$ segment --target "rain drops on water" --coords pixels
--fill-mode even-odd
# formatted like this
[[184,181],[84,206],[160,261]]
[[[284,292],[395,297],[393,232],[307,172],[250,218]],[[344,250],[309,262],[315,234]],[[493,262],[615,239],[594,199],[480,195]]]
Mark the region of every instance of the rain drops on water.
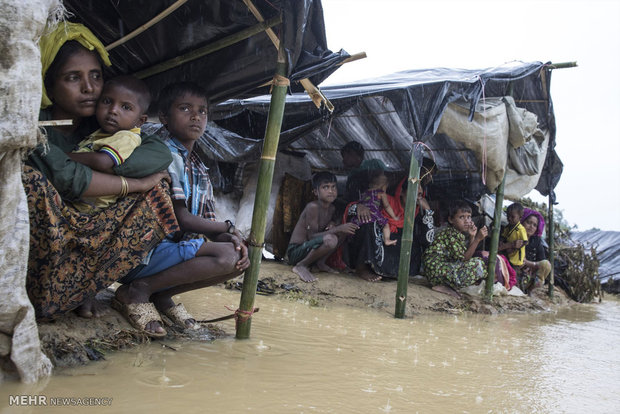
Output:
[[392,405],[391,407],[389,403],[389,397],[385,406],[385,407],[380,408],[380,410],[387,413],[391,412]]

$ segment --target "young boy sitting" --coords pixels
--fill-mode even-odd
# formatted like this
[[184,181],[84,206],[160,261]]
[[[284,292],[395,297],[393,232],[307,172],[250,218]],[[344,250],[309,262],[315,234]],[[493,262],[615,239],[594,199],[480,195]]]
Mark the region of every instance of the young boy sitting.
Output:
[[317,279],[310,272],[309,267],[315,264],[319,270],[332,273],[337,272],[325,263],[326,259],[334,252],[340,243],[344,240],[346,235],[354,234],[359,227],[352,223],[336,225],[334,219],[335,207],[333,203],[337,196],[336,178],[334,174],[327,172],[318,172],[312,178],[313,191],[318,199],[307,204],[301,214],[292,234],[287,251],[288,261],[293,267],[293,272],[299,275],[304,282],[312,282]]
[[150,336],[159,337],[166,335],[158,311],[165,315],[182,328],[199,329],[199,324],[185,309],[181,303],[175,305],[172,299],[174,295],[224,282],[238,275],[249,266],[247,249],[231,221],[218,222],[215,217],[213,190],[206,167],[194,151],[196,141],[203,135],[207,122],[207,93],[199,86],[190,82],[181,82],[169,85],[161,91],[159,102],[159,117],[164,126],[158,133],[164,138],[172,153],[173,161],[168,170],[171,180],[172,197],[175,214],[182,232],[169,236],[149,253],[148,261],[121,279],[122,286],[117,289],[112,303],[115,308],[125,315],[130,323]]
[[[142,80],[131,76],[121,76],[112,79],[105,83],[100,98],[97,103],[95,115],[100,128],[78,144],[76,151],[67,154],[72,159],[97,171],[114,174],[112,168],[123,163],[141,143],[140,128],[147,119],[147,112],[151,99],[151,95],[147,86]],[[116,202],[118,196],[102,196],[100,197],[83,197],[80,201],[72,203],[79,211],[86,212],[107,207]],[[126,179],[121,177],[122,188],[120,197],[127,195],[128,187]]]
[[528,239],[526,231],[520,221],[523,211],[523,206],[519,203],[515,202],[509,206],[506,211],[508,220],[508,225],[503,229],[501,234],[502,240],[499,244],[498,251],[503,252],[507,256],[510,263],[516,271],[523,266],[525,255],[525,249]]

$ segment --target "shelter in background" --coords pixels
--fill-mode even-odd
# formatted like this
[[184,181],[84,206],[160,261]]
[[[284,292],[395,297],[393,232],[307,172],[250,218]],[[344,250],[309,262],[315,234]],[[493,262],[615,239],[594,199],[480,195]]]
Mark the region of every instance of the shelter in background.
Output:
[[[280,150],[274,181],[268,218],[273,216],[280,182],[276,179],[288,173],[307,180],[312,170],[329,170],[342,173],[340,149],[349,140],[358,140],[367,150],[366,158],[379,158],[392,170],[407,171],[411,154],[434,158],[438,168],[430,190],[436,199],[466,199],[474,203],[485,194],[494,192],[507,171],[505,194],[512,198],[521,197],[535,188],[543,195],[552,195],[562,171],[562,164],[555,152],[555,119],[550,94],[551,64],[512,62],[498,67],[480,70],[444,69],[412,70],[343,85],[323,87],[322,91],[334,106],[335,111],[316,110],[308,96],[296,93],[288,95],[280,141]],[[262,96],[240,100],[229,100],[213,107],[211,117],[214,121],[201,144],[208,157],[231,163],[247,164],[249,169],[258,156],[269,107],[269,97]],[[251,208],[253,186],[246,183],[237,218],[237,228],[248,230],[244,212]],[[286,165],[294,161],[295,168]]]

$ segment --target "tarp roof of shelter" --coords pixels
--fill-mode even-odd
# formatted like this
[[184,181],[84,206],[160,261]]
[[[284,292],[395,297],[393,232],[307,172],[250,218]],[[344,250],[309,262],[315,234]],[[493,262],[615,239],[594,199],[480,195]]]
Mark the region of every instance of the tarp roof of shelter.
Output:
[[[551,72],[549,64],[513,62],[498,67],[478,70],[437,68],[405,71],[377,78],[343,85],[322,87],[322,91],[335,106],[333,114],[316,110],[308,97],[298,94],[288,95],[280,142],[281,148],[296,149],[306,153],[313,168],[337,170],[341,163],[339,149],[349,140],[358,140],[367,150],[367,158],[379,158],[394,169],[407,170],[413,143],[418,140],[431,148],[440,166],[448,172],[453,181],[461,179],[471,182],[480,181],[479,166],[474,157],[449,138],[435,134],[443,113],[449,103],[458,101],[470,103],[470,117],[477,103],[484,98],[512,95],[518,106],[536,114],[540,128],[548,132],[551,150],[547,154],[543,173],[536,188],[545,196],[554,189],[561,174],[562,164],[553,150],[555,143],[555,120],[549,91]],[[230,100],[212,108],[212,117],[218,125],[244,137],[262,139],[269,106],[269,96],[262,96],[243,100]],[[258,149],[249,150],[245,144],[237,159],[251,159],[256,157]],[[483,192],[481,186],[477,186],[473,193]]]
[[[205,1],[189,0],[165,18],[138,35],[110,51],[112,64],[111,75],[131,74],[151,68],[158,64],[224,40],[258,24],[257,19],[242,1],[216,0]],[[144,79],[155,92],[168,83],[181,80],[193,80],[205,87],[212,101],[217,102],[236,97],[247,97],[268,93],[268,86],[259,87],[272,80],[276,68],[277,50],[272,41],[263,31],[246,39],[204,56]],[[272,28],[283,44],[289,63],[288,76],[292,82],[307,78],[317,85],[333,72],[349,55],[343,51],[335,53],[327,48],[321,0],[290,1],[282,0],[252,0],[265,21],[281,15],[282,23]],[[67,10],[73,15],[69,20],[85,23],[105,45],[109,45],[148,22],[176,2],[169,0],[63,0]],[[292,83],[293,91],[304,91],[298,83]]]

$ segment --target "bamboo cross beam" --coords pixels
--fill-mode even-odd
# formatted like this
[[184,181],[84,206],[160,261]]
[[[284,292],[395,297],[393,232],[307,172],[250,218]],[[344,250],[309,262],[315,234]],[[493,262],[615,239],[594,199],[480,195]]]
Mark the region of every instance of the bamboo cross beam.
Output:
[[569,62],[553,63],[549,64],[548,67],[550,69],[562,69],[576,67],[578,66],[576,61],[572,61],[574,62]]
[[42,121],[38,121],[38,126],[40,127],[55,126],[64,126],[73,125],[73,120],[71,119],[65,119],[63,120],[54,120]]
[[279,15],[265,21],[219,40],[210,44],[187,53],[168,60],[144,70],[134,73],[134,76],[143,79],[152,76],[207,55],[239,42],[279,24],[283,21],[280,15]]
[[178,0],[159,14],[127,35],[104,47],[108,51],[109,51],[118,46],[125,43],[148,29],[166,17],[182,5],[188,1],[186,0]]
[[362,59],[367,58],[366,52],[361,52],[353,55],[351,55],[340,63],[339,62],[339,66],[344,64],[352,62],[358,60]]
[[[317,108],[321,108],[321,103],[324,103],[329,112],[333,112],[334,108],[333,104],[325,96],[309,79],[302,79],[300,82],[310,97]],[[254,5],[251,0],[243,0],[247,7],[259,22],[265,21],[259,10]],[[269,36],[276,49],[280,49],[280,41],[275,33],[272,29],[268,29],[264,32]]]

